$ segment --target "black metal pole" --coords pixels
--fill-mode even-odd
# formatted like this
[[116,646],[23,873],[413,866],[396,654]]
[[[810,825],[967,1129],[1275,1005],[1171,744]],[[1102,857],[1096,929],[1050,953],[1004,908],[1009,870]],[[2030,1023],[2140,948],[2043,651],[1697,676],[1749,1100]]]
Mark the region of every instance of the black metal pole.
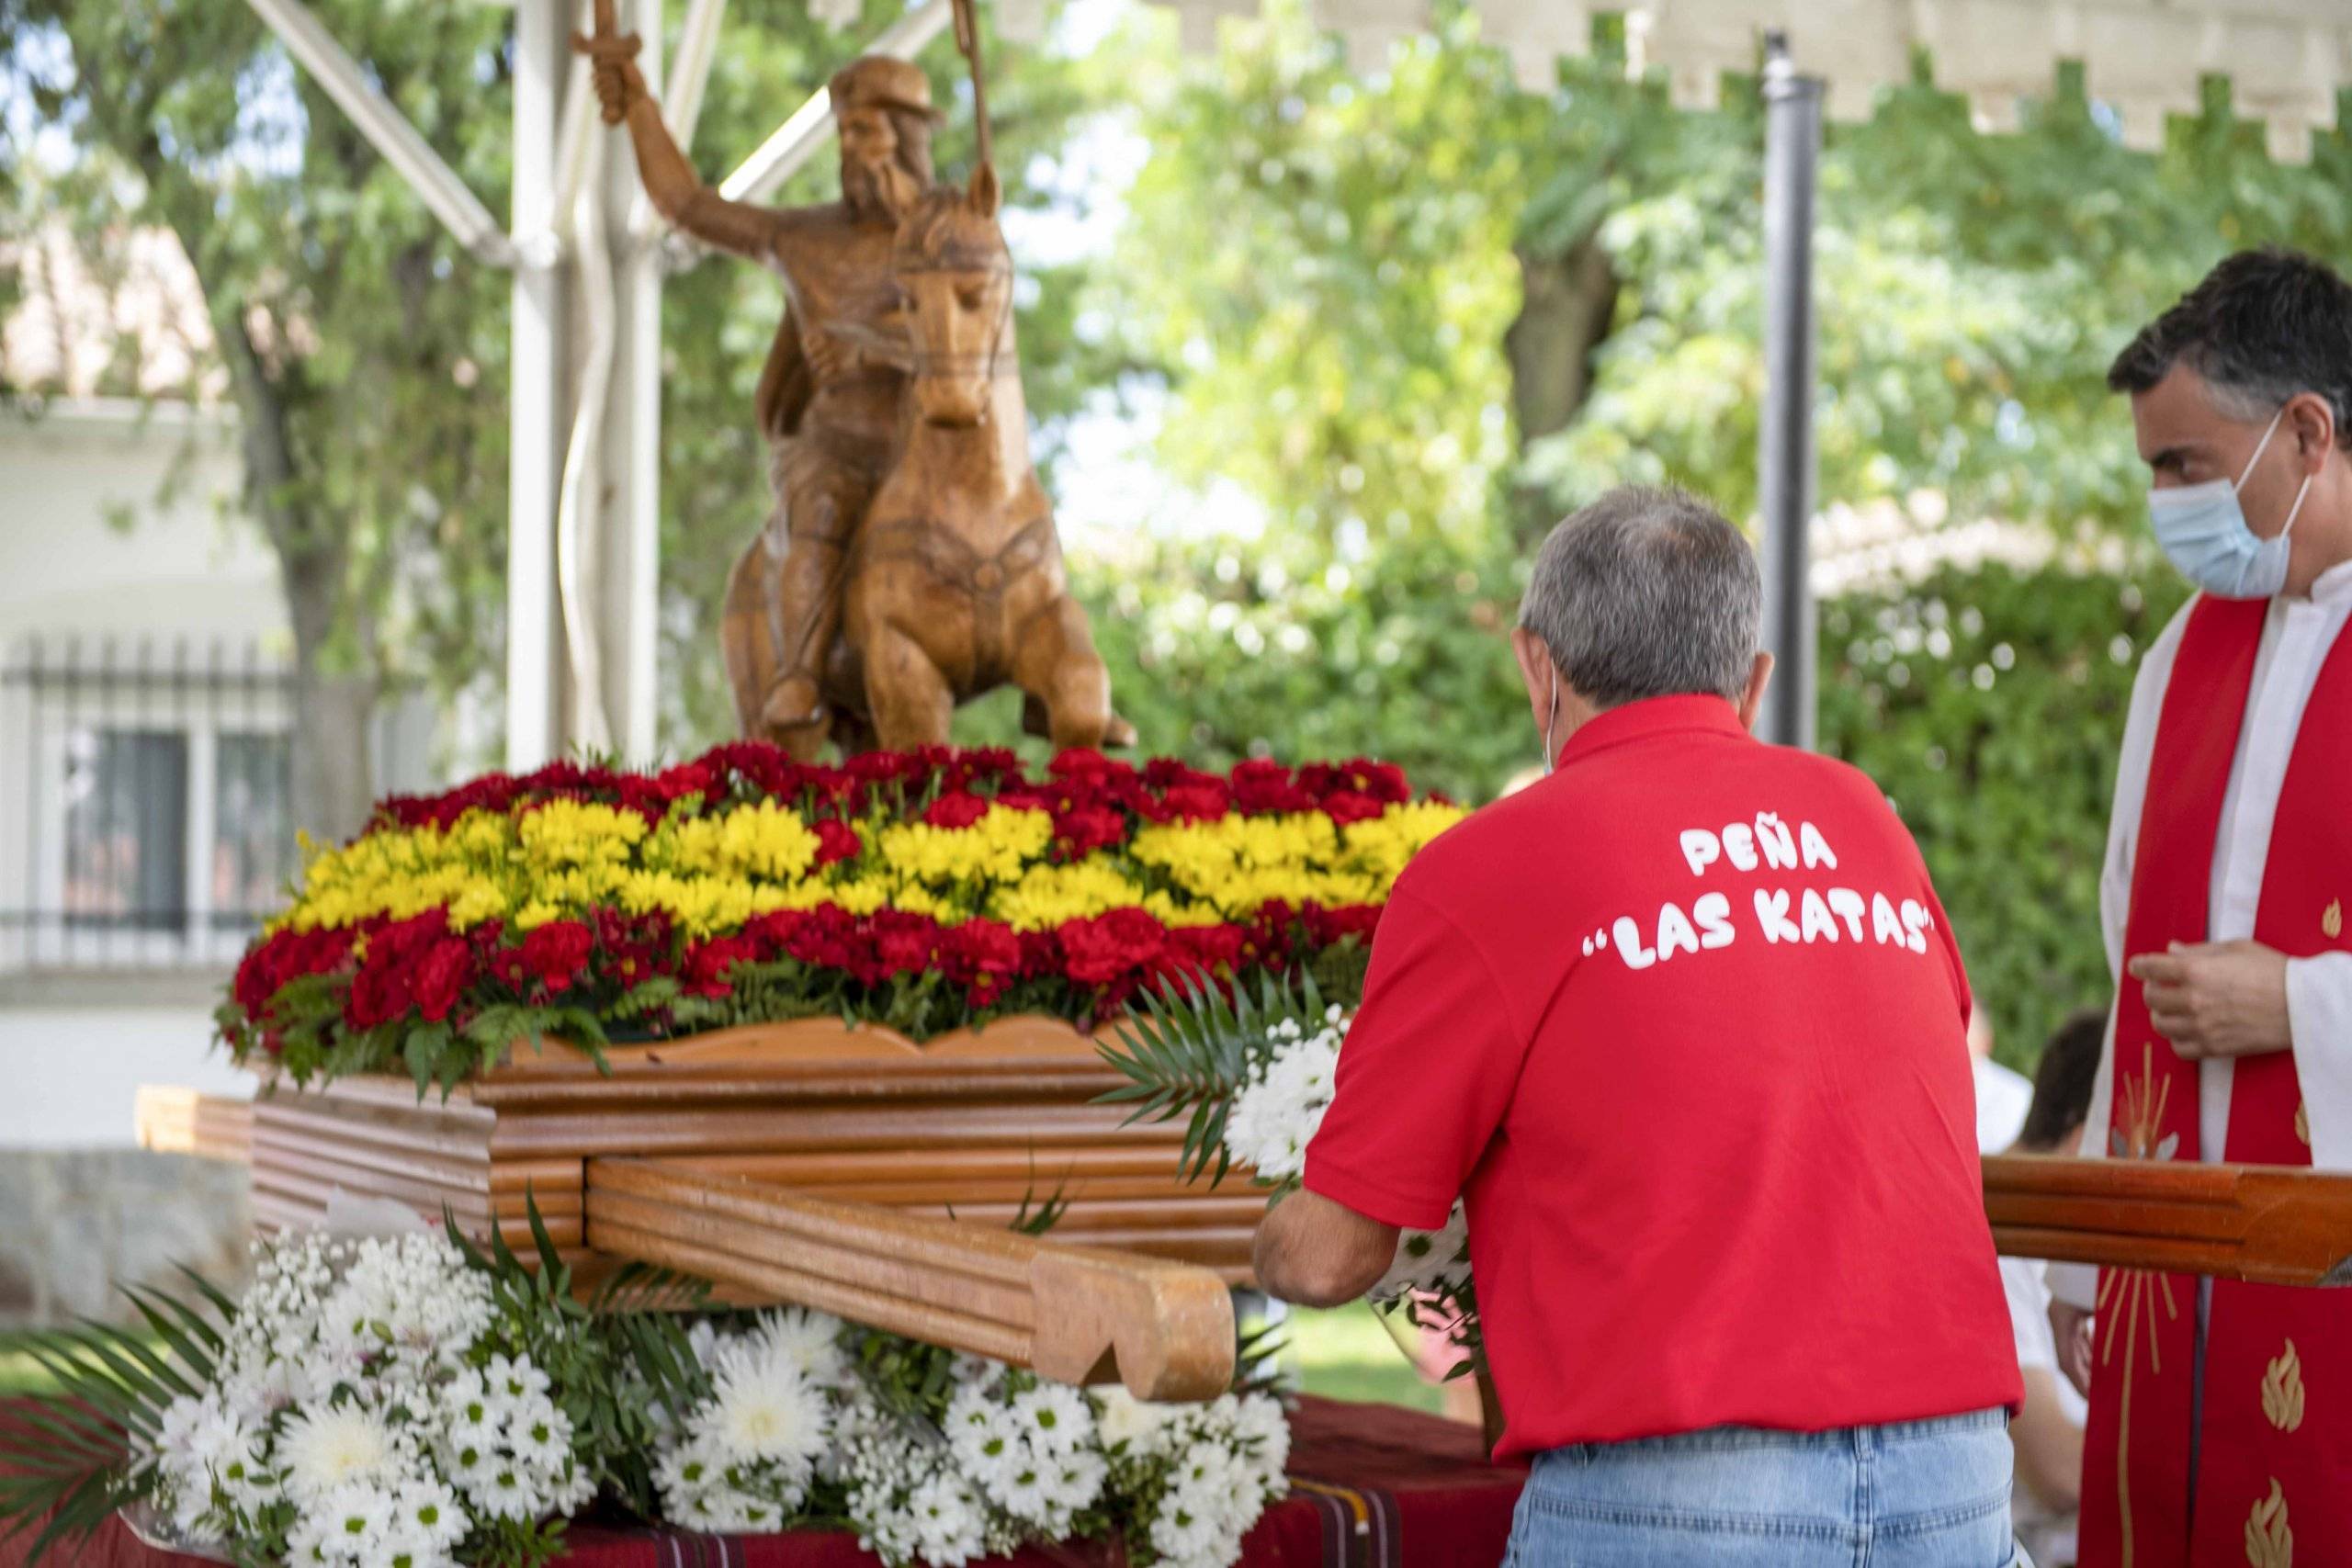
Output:
[[1813,427],[1815,379],[1812,248],[1818,159],[1822,132],[1822,84],[1797,73],[1781,33],[1768,34],[1763,82],[1766,118],[1764,193],[1766,392],[1760,423],[1758,495],[1763,531],[1764,643],[1777,663],[1760,722],[1766,739],[1811,749],[1815,740],[1815,613],[1808,584],[1808,527],[1815,502],[1815,461]]

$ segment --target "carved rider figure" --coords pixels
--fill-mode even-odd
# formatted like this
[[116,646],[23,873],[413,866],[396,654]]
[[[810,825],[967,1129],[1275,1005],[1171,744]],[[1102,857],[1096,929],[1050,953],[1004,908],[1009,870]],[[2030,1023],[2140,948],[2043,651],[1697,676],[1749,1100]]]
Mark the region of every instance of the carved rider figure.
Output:
[[876,349],[905,335],[889,260],[899,220],[933,181],[930,141],[935,116],[926,75],[910,62],[887,57],[862,57],[833,76],[828,85],[841,148],[842,200],[801,208],[770,208],[728,199],[702,183],[669,133],[633,59],[639,40],[603,30],[575,44],[593,58],[594,84],[605,122],[628,127],[650,201],[670,222],[706,244],[769,265],[784,280],[789,306],[759,383],[754,412],[772,444],[776,510],[730,574],[726,608],[726,658],[743,732],[775,740],[803,758],[813,757],[829,736],[820,674],[840,626],[845,555],[893,454],[906,378],[905,359]]

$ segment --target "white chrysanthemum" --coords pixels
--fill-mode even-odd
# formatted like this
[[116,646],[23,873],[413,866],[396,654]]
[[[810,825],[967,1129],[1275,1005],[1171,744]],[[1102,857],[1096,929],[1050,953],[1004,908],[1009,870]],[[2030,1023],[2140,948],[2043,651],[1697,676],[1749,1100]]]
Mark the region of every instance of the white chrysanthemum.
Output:
[[373,1568],[391,1561],[390,1542],[397,1508],[393,1494],[379,1486],[362,1482],[339,1485],[304,1509],[294,1539],[298,1544],[310,1546],[324,1562],[347,1562]]
[[1091,1391],[1098,1408],[1098,1432],[1103,1447],[1139,1456],[1151,1452],[1159,1435],[1178,1414],[1177,1406],[1137,1400],[1120,1385]]
[[821,1392],[797,1371],[781,1361],[763,1358],[724,1365],[713,1389],[707,1429],[729,1457],[739,1461],[768,1461],[808,1466],[822,1451],[831,1435],[827,1406]]
[[1306,1150],[1329,1105],[1341,1034],[1335,1027],[1315,1034],[1281,1044],[1272,1057],[1259,1066],[1233,1100],[1224,1135],[1225,1145],[1235,1160],[1251,1167],[1262,1181],[1284,1181],[1303,1174]]
[[351,1405],[311,1407],[290,1417],[279,1438],[277,1452],[285,1469],[287,1489],[300,1500],[321,1499],[343,1487],[388,1480],[399,1466],[392,1437],[378,1416]]
[[963,1478],[944,1471],[930,1477],[913,1489],[905,1508],[911,1529],[913,1556],[933,1568],[959,1568],[986,1552],[981,1503]]
[[842,1383],[848,1371],[848,1360],[840,1345],[843,1325],[839,1318],[795,1306],[763,1314],[753,1337],[763,1345],[767,1355],[788,1365],[818,1388],[830,1388]]
[[547,1374],[525,1357],[510,1358],[494,1354],[481,1375],[490,1406],[503,1418],[510,1416],[526,1402],[546,1395],[550,1385]]
[[1093,1438],[1093,1414],[1083,1393],[1072,1386],[1046,1382],[1015,1396],[1012,1405],[1023,1438],[1034,1447],[1046,1453],[1067,1453],[1078,1449]]
[[1234,1436],[1250,1449],[1262,1483],[1280,1485],[1291,1453],[1291,1431],[1282,1405],[1278,1399],[1261,1393],[1253,1393],[1237,1398],[1231,1428]]
[[967,1383],[952,1397],[944,1425],[952,1452],[967,1475],[993,1493],[994,1485],[1009,1478],[1025,1461],[1026,1449],[1016,1416],[986,1385]]
[[455,1492],[438,1481],[418,1480],[402,1484],[395,1495],[394,1539],[422,1561],[426,1553],[449,1554],[470,1529],[470,1521]]

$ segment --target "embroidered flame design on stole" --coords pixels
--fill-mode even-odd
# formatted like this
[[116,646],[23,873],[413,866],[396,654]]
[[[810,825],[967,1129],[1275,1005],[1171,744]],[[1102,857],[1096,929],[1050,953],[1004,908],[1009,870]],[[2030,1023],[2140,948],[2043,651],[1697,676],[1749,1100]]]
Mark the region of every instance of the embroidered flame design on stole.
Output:
[[2287,1503],[2279,1482],[2272,1477],[2268,1497],[2254,1505],[2245,1528],[2246,1557],[2250,1568],[2293,1568],[2293,1536],[2289,1525]]
[[2302,1423],[2305,1404],[2301,1362],[2292,1339],[2287,1339],[2281,1355],[2270,1360],[2261,1389],[2263,1413],[2274,1427],[2284,1433],[2293,1433]]

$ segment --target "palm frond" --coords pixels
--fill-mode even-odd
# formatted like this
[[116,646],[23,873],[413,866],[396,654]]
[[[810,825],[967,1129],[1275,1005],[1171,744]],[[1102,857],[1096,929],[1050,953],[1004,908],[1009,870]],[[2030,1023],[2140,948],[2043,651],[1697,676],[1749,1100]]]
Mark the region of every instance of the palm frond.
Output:
[[1186,1120],[1179,1174],[1188,1182],[1212,1171],[1211,1186],[1223,1179],[1231,1164],[1223,1141],[1234,1100],[1247,1083],[1253,1066],[1270,1051],[1269,1030],[1280,1021],[1294,1019],[1318,1027],[1324,1011],[1322,992],[1310,973],[1294,979],[1269,972],[1261,977],[1255,995],[1242,983],[1228,988],[1199,976],[1181,975],[1159,991],[1141,994],[1100,1055],[1129,1081],[1098,1098],[1098,1102],[1130,1105],[1127,1123]]
[[1066,1184],[1058,1181],[1040,1203],[1036,1198],[1035,1164],[1033,1152],[1031,1179],[1025,1187],[1019,1209],[1009,1228],[1021,1235],[1039,1238],[1048,1234],[1067,1213],[1069,1206],[1065,1197]]
[[49,1373],[56,1391],[16,1404],[0,1438],[0,1541],[41,1526],[24,1559],[30,1565],[61,1543],[85,1541],[124,1500],[139,1494],[141,1483],[132,1472],[133,1444],[160,1431],[164,1411],[176,1399],[191,1395],[209,1375],[218,1336],[199,1312],[157,1292],[126,1291],[146,1324],[165,1348],[159,1351],[141,1331],[113,1327],[86,1319],[64,1328],[0,1336],[0,1351],[22,1355]]
[[670,1313],[698,1310],[706,1305],[711,1288],[707,1281],[670,1269],[632,1262],[616,1270],[600,1284],[589,1302],[591,1314],[595,1317],[648,1312]]

